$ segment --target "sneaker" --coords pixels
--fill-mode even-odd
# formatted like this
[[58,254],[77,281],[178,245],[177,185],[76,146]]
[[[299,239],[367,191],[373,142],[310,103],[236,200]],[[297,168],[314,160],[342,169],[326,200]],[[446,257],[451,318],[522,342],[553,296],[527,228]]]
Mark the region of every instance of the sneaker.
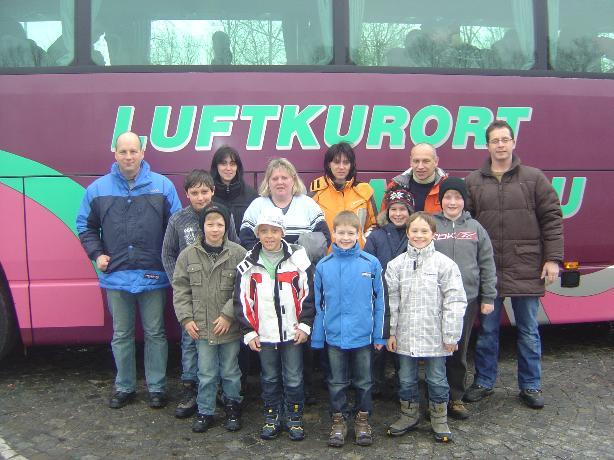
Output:
[[535,409],[540,409],[544,407],[544,399],[541,390],[537,389],[528,389],[520,391],[519,396],[522,402],[529,407]]
[[340,413],[334,413],[332,416],[332,424],[328,442],[328,445],[334,447],[342,447],[345,443],[345,438],[347,435],[347,424],[342,414]]
[[109,407],[114,409],[118,409],[124,407],[135,399],[136,393],[134,392],[128,392],[116,391],[110,399],[109,403]]
[[166,407],[168,401],[165,392],[149,392],[149,407],[154,409],[158,409]]
[[276,438],[281,430],[281,426],[279,418],[279,412],[271,408],[266,408],[265,411],[265,422],[261,429],[260,435],[261,439],[267,440],[271,440]]
[[180,401],[175,410],[175,417],[181,419],[188,418],[195,414],[197,410],[197,404],[196,400],[197,394],[197,385],[193,382],[183,382],[183,393]]
[[299,404],[295,404],[290,406],[288,410],[288,418],[286,424],[286,429],[288,432],[289,439],[293,441],[300,441],[305,438],[304,425],[302,418],[302,408]]
[[449,416],[455,419],[460,420],[467,420],[470,416],[470,411],[466,408],[461,400],[452,400],[454,401],[449,401],[448,406],[447,412]]
[[487,388],[475,383],[473,383],[467,390],[463,398],[463,401],[468,402],[475,402],[479,401],[495,392],[492,388]]
[[214,418],[212,415],[207,415],[198,413],[196,418],[192,424],[192,431],[195,433],[203,433],[207,431],[213,424]]

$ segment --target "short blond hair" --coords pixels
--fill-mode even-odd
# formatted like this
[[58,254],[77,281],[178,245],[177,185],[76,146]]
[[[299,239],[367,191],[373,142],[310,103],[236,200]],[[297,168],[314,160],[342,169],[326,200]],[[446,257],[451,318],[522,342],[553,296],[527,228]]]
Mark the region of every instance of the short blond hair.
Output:
[[357,215],[353,212],[348,210],[344,210],[336,214],[333,220],[333,231],[335,231],[337,227],[342,225],[351,226],[355,228],[360,233],[360,220]]
[[270,160],[267,166],[264,177],[259,188],[259,195],[265,197],[270,197],[271,193],[269,185],[269,181],[275,169],[284,169],[293,179],[292,195],[296,196],[306,194],[306,187],[298,175],[297,170],[290,161],[285,158],[275,158]]

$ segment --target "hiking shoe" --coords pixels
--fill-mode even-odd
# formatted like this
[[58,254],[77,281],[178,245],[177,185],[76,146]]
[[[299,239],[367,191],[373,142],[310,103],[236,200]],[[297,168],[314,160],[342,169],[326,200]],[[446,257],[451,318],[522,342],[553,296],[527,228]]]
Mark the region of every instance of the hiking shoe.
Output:
[[487,388],[475,383],[473,383],[467,390],[463,398],[463,401],[468,402],[475,402],[479,401],[495,392],[492,388]]
[[355,440],[357,445],[362,446],[368,446],[372,444],[372,431],[368,420],[369,412],[358,412],[356,415],[354,427],[355,433]]
[[329,436],[328,445],[334,447],[342,447],[345,442],[345,438],[347,435],[347,425],[346,421],[341,413],[334,413],[332,416],[332,422],[331,431]]
[[203,433],[207,431],[213,424],[214,419],[213,415],[207,415],[198,413],[196,418],[192,424],[192,431],[195,433]]
[[448,406],[447,412],[449,416],[455,419],[460,420],[467,420],[470,416],[470,411],[466,408],[461,400],[452,400],[454,401],[449,401]]
[[109,407],[114,409],[118,409],[124,407],[135,399],[136,393],[134,392],[128,392],[116,391],[110,399],[109,403]]
[[154,409],[158,409],[166,407],[168,401],[165,392],[149,392],[149,407]]
[[267,440],[271,440],[276,438],[281,430],[281,426],[278,411],[272,408],[265,408],[265,422],[261,429],[260,435],[261,439]]
[[197,412],[197,404],[196,400],[197,394],[197,386],[195,382],[183,382],[183,393],[180,401],[175,410],[175,417],[182,419],[190,417]]
[[226,400],[225,408],[226,418],[224,424],[225,429],[232,432],[237,431],[241,429],[241,407],[239,402],[231,400]]
[[540,409],[544,407],[544,399],[541,390],[537,389],[528,389],[520,391],[519,396],[522,402],[527,406],[534,409]]
[[288,409],[287,413],[288,413],[286,425],[286,429],[288,432],[289,439],[293,441],[302,441],[305,437],[304,428],[304,424],[302,418],[303,409],[299,404],[292,404]]

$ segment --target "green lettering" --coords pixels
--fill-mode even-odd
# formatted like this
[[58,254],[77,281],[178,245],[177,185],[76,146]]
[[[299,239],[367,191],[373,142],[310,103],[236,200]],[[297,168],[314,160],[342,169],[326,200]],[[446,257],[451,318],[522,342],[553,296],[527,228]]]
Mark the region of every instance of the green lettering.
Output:
[[348,143],[353,146],[357,145],[361,140],[363,136],[366,123],[369,106],[363,105],[359,105],[353,106],[348,129],[345,135],[340,134],[340,131],[345,107],[342,105],[329,105],[324,131],[324,143],[329,146],[343,141]]
[[177,123],[177,127],[173,136],[168,136],[168,132],[170,117],[172,110],[172,106],[155,106],[150,138],[152,147],[161,152],[172,152],[182,150],[191,140],[197,108],[196,106],[181,106],[180,109]]
[[486,143],[484,134],[487,127],[493,121],[494,116],[491,110],[485,107],[473,106],[460,106],[458,112],[452,147],[454,149],[467,149],[469,135],[474,137],[474,148],[486,148]]
[[283,109],[276,146],[277,150],[291,150],[294,139],[296,138],[303,149],[311,150],[321,148],[310,126],[311,122],[317,118],[326,109],[326,105],[309,105],[299,112],[299,105],[285,105]]
[[[115,125],[112,137],[111,147],[111,151],[114,152],[115,150],[115,145],[117,137],[123,133],[131,130],[135,107],[133,106],[119,106],[117,110]],[[145,149],[147,144],[147,136],[139,136],[141,141],[142,148]]]
[[559,198],[564,219],[572,217],[579,212],[582,203],[587,180],[587,177],[573,177],[568,199],[566,204],[563,204],[563,195],[566,183],[566,177],[552,177],[552,185],[556,192]]
[[[410,127],[410,135],[411,141],[415,144],[424,143],[428,143],[436,147],[443,145],[448,139],[452,131],[453,123],[452,115],[446,107],[439,105],[431,105],[424,107],[417,112],[414,117]],[[425,132],[430,121],[434,121],[436,124],[435,130],[430,135]]]
[[382,147],[384,137],[387,136],[390,140],[389,145],[390,149],[404,149],[406,134],[405,129],[409,123],[410,115],[406,108],[401,106],[391,106],[375,105],[373,108],[366,148],[369,149],[378,149]]
[[249,120],[250,124],[246,146],[246,150],[261,150],[262,148],[268,120],[275,120],[279,119],[281,108],[279,105],[246,105],[242,107],[240,119],[243,120]]
[[[515,138],[517,139],[519,134],[520,122],[523,121],[530,121],[532,116],[532,107],[499,107],[497,113],[497,119],[505,119],[512,128]],[[484,140],[485,143],[485,137]]]
[[239,107],[236,105],[216,105],[214,106],[203,106],[199,125],[199,129],[195,148],[197,151],[204,150],[211,150],[214,136],[229,136],[232,131],[233,121],[237,119],[239,112]]

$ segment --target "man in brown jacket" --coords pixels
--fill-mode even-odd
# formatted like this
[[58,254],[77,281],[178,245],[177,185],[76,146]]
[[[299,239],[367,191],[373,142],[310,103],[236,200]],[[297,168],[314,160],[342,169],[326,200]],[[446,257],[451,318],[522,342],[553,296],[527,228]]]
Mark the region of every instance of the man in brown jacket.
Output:
[[541,345],[537,317],[539,306],[539,298],[545,294],[545,285],[556,281],[563,256],[563,235],[562,214],[558,197],[551,184],[541,170],[521,164],[520,160],[513,152],[515,145],[514,135],[509,124],[502,120],[496,120],[485,130],[490,157],[479,170],[473,171],[466,179],[468,194],[468,209],[487,231],[493,244],[497,274],[497,297],[494,304],[494,312],[489,315],[480,315],[480,328],[476,345],[474,382],[466,392],[464,400],[472,403],[492,394],[497,374],[497,364],[499,352],[499,325],[504,298],[510,297],[517,329],[518,382],[521,401],[531,408],[542,408],[544,404],[541,388]]

